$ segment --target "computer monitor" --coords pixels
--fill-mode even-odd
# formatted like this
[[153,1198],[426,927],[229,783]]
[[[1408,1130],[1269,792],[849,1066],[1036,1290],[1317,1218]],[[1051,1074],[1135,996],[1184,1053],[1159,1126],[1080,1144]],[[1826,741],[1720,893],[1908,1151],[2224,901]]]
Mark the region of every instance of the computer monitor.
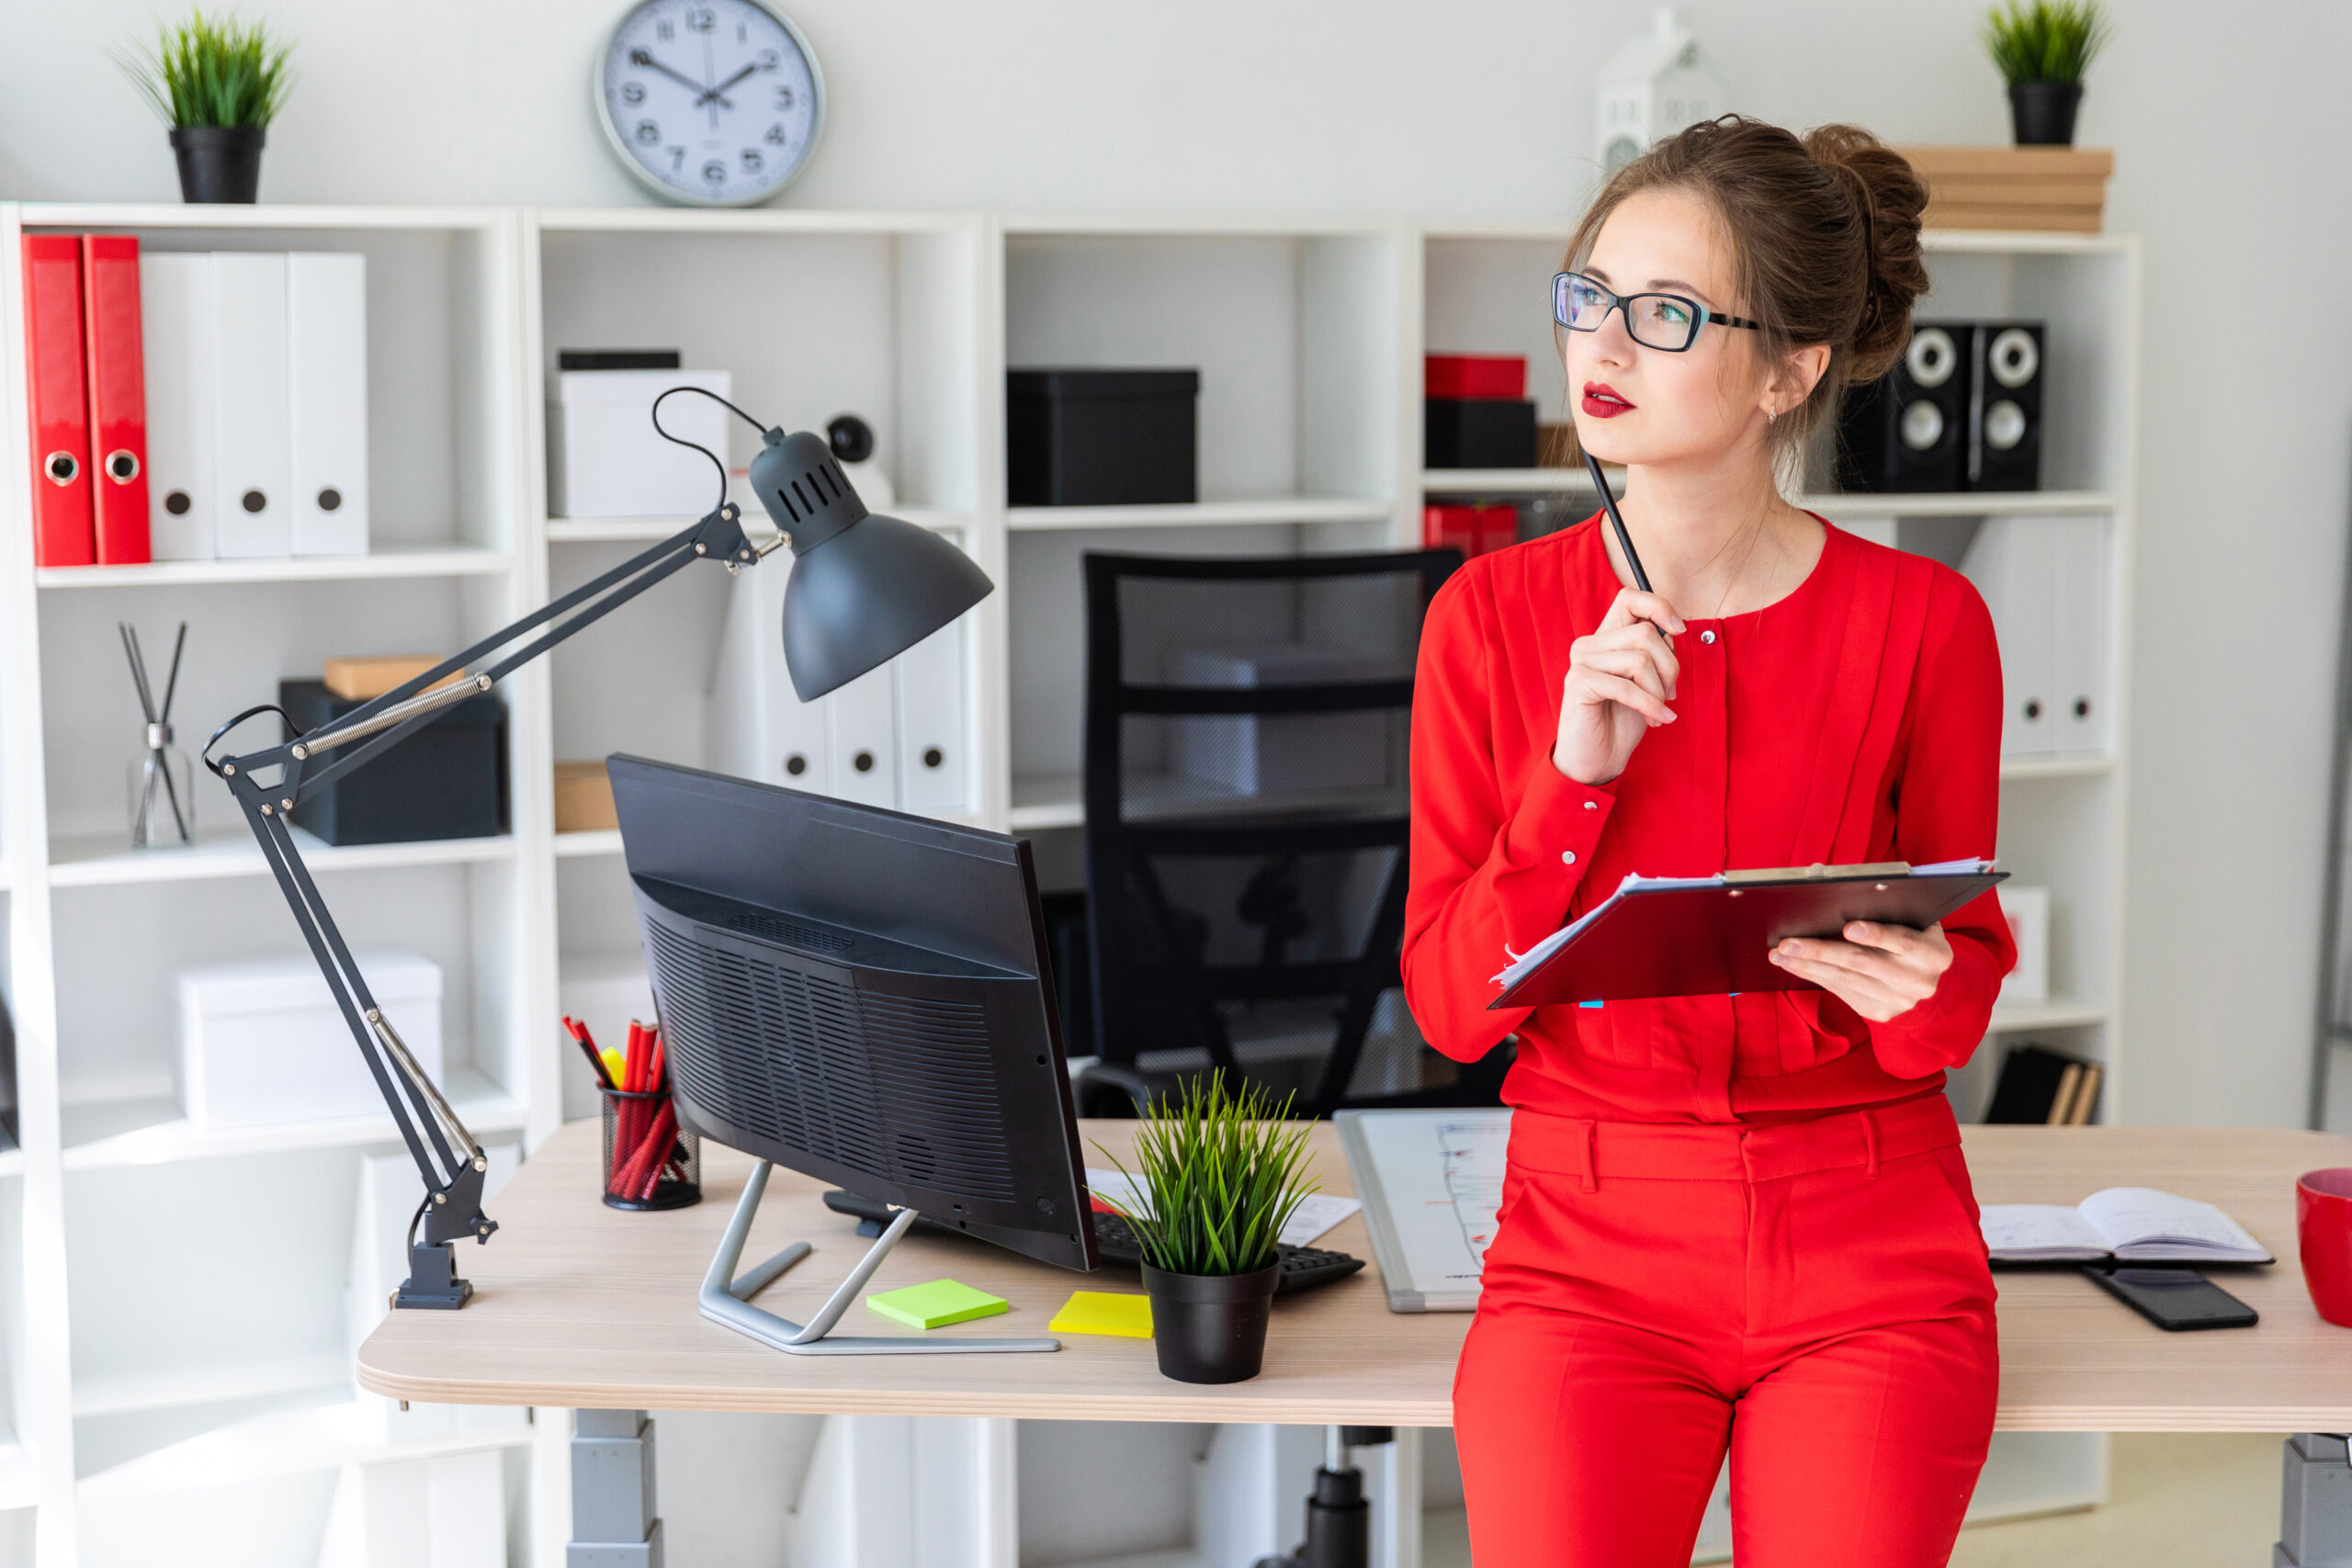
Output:
[[[1003,835],[619,754],[607,765],[681,1123],[707,1137],[901,1210],[827,1311],[803,1328],[749,1306],[746,1298],[808,1251],[803,1243],[738,1279],[726,1246],[704,1289],[705,1314],[788,1350],[1055,1348],[1050,1340],[824,1338],[825,1331],[917,1213],[1050,1264],[1090,1270],[1097,1259],[1072,1099],[1051,991],[1045,931],[1027,845]],[[767,1178],[758,1167],[729,1233],[737,1255]]]

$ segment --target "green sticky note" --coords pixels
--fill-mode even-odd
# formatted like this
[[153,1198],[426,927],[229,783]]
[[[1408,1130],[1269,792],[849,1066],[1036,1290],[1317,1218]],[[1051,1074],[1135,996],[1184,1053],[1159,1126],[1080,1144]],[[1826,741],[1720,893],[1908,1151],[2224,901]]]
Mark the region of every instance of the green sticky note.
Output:
[[1074,1293],[1047,1325],[1052,1332],[1099,1335],[1149,1339],[1153,1332],[1150,1298],[1147,1295],[1080,1291]]
[[926,1330],[1004,1313],[1010,1309],[1005,1300],[951,1280],[942,1279],[865,1297],[865,1304],[872,1310],[910,1326]]

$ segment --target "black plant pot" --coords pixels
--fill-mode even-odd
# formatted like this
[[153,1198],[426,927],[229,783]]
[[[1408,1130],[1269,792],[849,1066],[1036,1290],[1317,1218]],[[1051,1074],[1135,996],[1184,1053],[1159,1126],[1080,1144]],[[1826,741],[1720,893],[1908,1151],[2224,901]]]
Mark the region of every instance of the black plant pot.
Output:
[[191,204],[255,203],[265,137],[266,127],[171,127],[169,137],[176,160],[184,200]]
[[2081,81],[2038,81],[2010,84],[2009,90],[2015,143],[2019,146],[2071,146],[2074,141],[2076,116],[2084,90]]
[[1280,1272],[1279,1263],[1243,1276],[1198,1276],[1166,1273],[1145,1264],[1141,1271],[1152,1309],[1153,1337],[1159,1367],[1164,1377],[1193,1383],[1228,1383],[1254,1378],[1261,1369],[1272,1304]]

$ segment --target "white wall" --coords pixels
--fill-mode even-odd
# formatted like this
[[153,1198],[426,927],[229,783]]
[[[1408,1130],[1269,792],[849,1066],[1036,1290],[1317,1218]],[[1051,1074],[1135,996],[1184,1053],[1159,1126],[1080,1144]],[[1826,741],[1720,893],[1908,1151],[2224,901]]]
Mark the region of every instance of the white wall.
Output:
[[[2337,0],[2278,0],[2235,14],[2188,0],[2116,0],[2120,39],[2092,76],[2081,140],[2120,150],[2109,224],[2147,236],[2148,288],[2131,876],[2129,1116],[2139,1121],[2298,1122],[2303,1118],[2322,873],[2326,761],[2352,441],[2352,296],[2344,284],[2352,171],[2339,115],[2352,16]],[[786,200],[806,205],[1318,212],[1566,221],[1589,176],[1589,72],[1649,11],[1624,0],[1189,0],[1155,6],[1058,0],[786,0],[825,65],[834,108],[814,165]],[[610,162],[589,110],[590,59],[620,0],[247,0],[300,39],[300,85],[271,138],[262,194],[278,201],[634,203],[641,198]],[[1901,142],[2005,141],[2005,101],[1973,39],[1976,0],[1694,0],[1684,6],[1746,110],[1794,124],[1852,118]],[[147,0],[13,6],[0,59],[0,196],[167,200],[176,193],[163,137],[105,52],[147,27]]]

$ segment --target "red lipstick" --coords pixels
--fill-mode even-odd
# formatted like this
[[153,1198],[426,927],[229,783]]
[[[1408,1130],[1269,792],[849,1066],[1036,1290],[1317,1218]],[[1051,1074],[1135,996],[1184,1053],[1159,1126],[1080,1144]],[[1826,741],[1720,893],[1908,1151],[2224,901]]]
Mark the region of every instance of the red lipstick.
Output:
[[1583,386],[1580,405],[1581,412],[1589,416],[1604,419],[1612,418],[1632,410],[1636,406],[1618,393],[1606,383],[1588,382]]

